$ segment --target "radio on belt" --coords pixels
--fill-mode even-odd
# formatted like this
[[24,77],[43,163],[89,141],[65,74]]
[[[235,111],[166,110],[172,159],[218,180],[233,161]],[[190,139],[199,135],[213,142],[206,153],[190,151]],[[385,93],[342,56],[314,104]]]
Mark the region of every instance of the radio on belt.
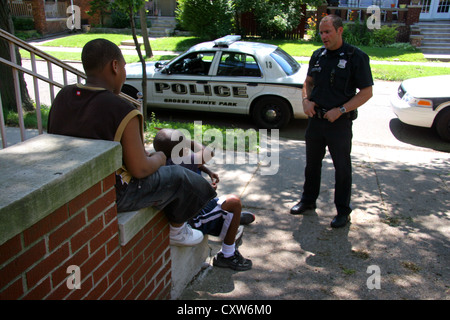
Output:
[[216,39],[214,42],[215,46],[218,47],[227,47],[233,43],[242,39],[240,35],[228,35],[221,38]]

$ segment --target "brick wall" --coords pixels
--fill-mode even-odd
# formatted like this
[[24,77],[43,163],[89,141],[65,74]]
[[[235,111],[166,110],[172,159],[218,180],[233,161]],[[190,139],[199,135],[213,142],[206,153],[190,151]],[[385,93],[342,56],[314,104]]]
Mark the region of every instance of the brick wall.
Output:
[[45,12],[44,1],[36,0],[32,0],[31,2],[32,6],[32,10],[35,27],[35,28],[38,32],[42,34],[46,34],[47,33],[46,20]]
[[[22,232],[0,245],[0,299],[169,299],[171,287],[171,259],[169,241],[169,227],[164,215],[160,212],[125,246],[119,246],[118,221],[115,200],[114,173],[107,177]],[[80,271],[80,289],[69,289],[67,283],[74,278],[67,271],[71,265],[78,266]]]

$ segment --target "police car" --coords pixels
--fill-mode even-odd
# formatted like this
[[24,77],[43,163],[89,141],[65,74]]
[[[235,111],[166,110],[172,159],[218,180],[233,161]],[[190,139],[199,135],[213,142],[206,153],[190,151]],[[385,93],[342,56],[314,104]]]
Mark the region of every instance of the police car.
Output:
[[391,105],[395,114],[396,114],[400,121],[411,125],[430,128],[434,127],[441,138],[450,142],[450,92],[448,88],[450,81],[450,75],[442,75],[409,79],[402,82],[398,89],[397,93],[391,99]]
[[[306,76],[307,66],[303,67],[288,54],[280,48],[274,45],[251,42],[242,42],[240,36],[227,36],[214,41],[201,43],[192,47],[184,53],[168,62],[147,62],[146,66],[148,83],[147,88],[147,102],[149,107],[243,114],[250,115],[260,128],[281,128],[287,125],[291,118],[307,118],[303,111],[301,95],[302,86]],[[126,65],[127,78],[122,91],[136,98],[136,93],[141,90],[142,74],[142,67],[140,62]]]

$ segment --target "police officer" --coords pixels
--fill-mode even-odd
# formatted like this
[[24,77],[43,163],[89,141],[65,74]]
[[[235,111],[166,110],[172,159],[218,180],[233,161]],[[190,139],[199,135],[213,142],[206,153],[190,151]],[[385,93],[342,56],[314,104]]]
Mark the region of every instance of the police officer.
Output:
[[352,122],[356,117],[356,109],[369,100],[372,96],[373,81],[368,56],[360,50],[344,42],[342,38],[343,27],[341,18],[335,15],[328,15],[321,20],[319,27],[320,34],[324,46],[314,52],[310,60],[308,72],[302,92],[304,112],[309,118],[305,136],[306,146],[306,160],[304,188],[301,201],[291,208],[291,214],[301,214],[308,210],[316,209],[316,201],[320,192],[322,162],[327,146],[331,155],[335,170],[335,204],[338,213],[331,222],[331,227],[337,228],[345,226],[350,220],[351,207],[350,202],[352,179],[351,156]]

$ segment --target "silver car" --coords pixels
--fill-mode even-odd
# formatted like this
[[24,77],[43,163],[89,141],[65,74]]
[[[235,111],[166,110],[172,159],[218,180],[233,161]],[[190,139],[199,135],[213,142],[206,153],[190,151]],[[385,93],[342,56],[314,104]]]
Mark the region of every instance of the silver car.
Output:
[[396,114],[400,121],[411,125],[430,128],[434,127],[439,135],[443,140],[450,141],[450,92],[449,88],[450,80],[450,75],[442,75],[409,79],[402,82],[398,89],[398,91],[391,99],[391,105],[395,114]]

